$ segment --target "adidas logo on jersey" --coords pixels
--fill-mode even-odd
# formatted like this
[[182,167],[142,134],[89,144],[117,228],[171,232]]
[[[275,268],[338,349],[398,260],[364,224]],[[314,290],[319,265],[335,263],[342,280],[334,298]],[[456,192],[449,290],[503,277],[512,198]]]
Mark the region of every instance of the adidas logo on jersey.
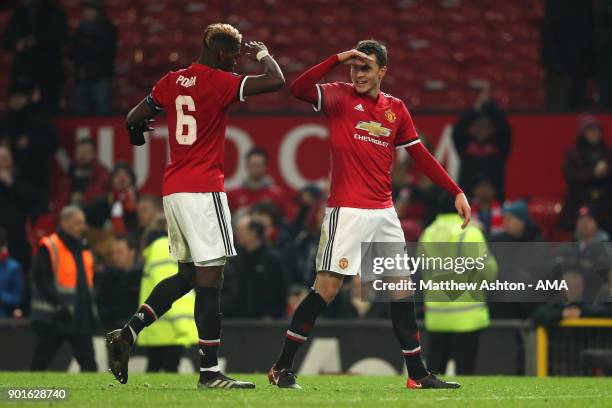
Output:
[[357,104],[359,105],[356,105],[354,109],[358,111],[364,112],[364,108],[363,108],[362,104]]
[[138,313],[136,313],[136,317],[142,321],[144,321],[144,313],[140,312]]
[[196,84],[196,79],[198,78],[194,76],[189,78],[179,75],[176,81],[176,84],[179,84],[184,87],[190,87]]

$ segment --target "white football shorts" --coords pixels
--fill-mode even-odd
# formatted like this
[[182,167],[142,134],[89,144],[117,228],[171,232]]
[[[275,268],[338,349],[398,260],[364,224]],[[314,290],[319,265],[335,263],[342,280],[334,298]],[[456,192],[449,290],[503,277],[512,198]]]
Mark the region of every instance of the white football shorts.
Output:
[[399,219],[394,208],[390,207],[385,209],[364,209],[344,207],[326,208],[316,260],[316,270],[333,272],[344,275],[356,275],[360,273],[361,255],[361,244],[365,242],[386,242],[403,243],[405,240]]
[[234,247],[230,213],[225,192],[208,192],[206,193],[175,193],[163,197],[164,212],[167,220],[171,255],[179,262],[185,263],[193,262],[198,266],[219,266],[225,264],[225,258],[235,256],[236,252]]

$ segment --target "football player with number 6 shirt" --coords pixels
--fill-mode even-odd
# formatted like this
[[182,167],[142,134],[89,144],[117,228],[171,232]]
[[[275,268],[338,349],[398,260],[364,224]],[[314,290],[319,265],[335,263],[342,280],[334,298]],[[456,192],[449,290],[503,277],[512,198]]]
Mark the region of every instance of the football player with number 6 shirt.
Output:
[[[462,229],[466,227],[470,219],[470,207],[464,194],[419,140],[410,115],[404,103],[399,99],[380,91],[381,81],[387,71],[387,49],[375,40],[360,41],[356,48],[333,56],[308,70],[295,80],[290,89],[295,97],[313,104],[315,111],[322,111],[327,118],[330,130],[332,171],[330,191],[316,261],[317,274],[312,289],[296,310],[285,336],[282,352],[268,374],[269,382],[283,388],[299,388],[292,367],[293,359],[301,344],[305,342],[314,326],[316,318],[334,298],[342,286],[344,276],[356,275],[360,270],[361,242],[404,242],[404,235],[391,198],[391,168],[396,149],[405,148],[422,171],[433,181],[454,197],[457,210],[464,219]],[[409,376],[407,383],[408,388],[458,388],[459,384],[441,380],[427,370],[422,362],[419,335],[411,293],[400,293],[390,305],[393,328],[402,350]],[[350,65],[351,83],[317,83],[331,70],[340,64]]]
[[188,67],[168,73],[157,82],[150,94],[128,113],[126,123],[132,145],[145,144],[143,133],[152,130],[150,124],[154,116],[162,110],[166,112],[169,133],[170,161],[166,168],[163,183],[163,206],[167,221],[171,255],[178,261],[178,273],[160,282],[126,325],[121,329],[108,333],[106,338],[110,370],[121,383],[127,383],[129,351],[140,331],[160,318],[171,307],[172,303],[194,288],[196,297],[194,316],[198,332],[201,361],[198,388],[254,388],[254,384],[231,379],[220,372],[217,359],[217,351],[221,343],[220,291],[226,259],[235,255],[229,210],[224,190],[223,166],[227,111],[231,104],[252,95],[277,91],[284,86],[285,80],[279,67],[262,42],[248,42],[246,46],[251,57],[263,65],[263,75],[237,75],[233,73],[240,50],[242,35],[232,25],[219,23],[208,26],[204,33],[202,52],[199,59]]

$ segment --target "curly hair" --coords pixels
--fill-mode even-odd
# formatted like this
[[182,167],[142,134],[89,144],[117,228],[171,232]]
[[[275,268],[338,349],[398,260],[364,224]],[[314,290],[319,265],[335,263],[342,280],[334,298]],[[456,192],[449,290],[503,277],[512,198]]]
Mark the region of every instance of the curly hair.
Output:
[[223,23],[216,23],[210,25],[205,29],[203,41],[205,46],[212,49],[217,48],[226,48],[239,46],[242,41],[242,35],[236,28],[229,24]]

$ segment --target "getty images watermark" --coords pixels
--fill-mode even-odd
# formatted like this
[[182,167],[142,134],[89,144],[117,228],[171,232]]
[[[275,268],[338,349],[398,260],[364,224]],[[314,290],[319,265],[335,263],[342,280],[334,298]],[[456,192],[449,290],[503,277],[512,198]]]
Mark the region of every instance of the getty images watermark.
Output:
[[608,302],[612,301],[611,283],[612,279],[612,246],[607,243],[596,244],[586,252],[575,243],[462,243],[362,243],[361,284],[362,301],[398,301],[410,295],[421,301],[478,302]]

